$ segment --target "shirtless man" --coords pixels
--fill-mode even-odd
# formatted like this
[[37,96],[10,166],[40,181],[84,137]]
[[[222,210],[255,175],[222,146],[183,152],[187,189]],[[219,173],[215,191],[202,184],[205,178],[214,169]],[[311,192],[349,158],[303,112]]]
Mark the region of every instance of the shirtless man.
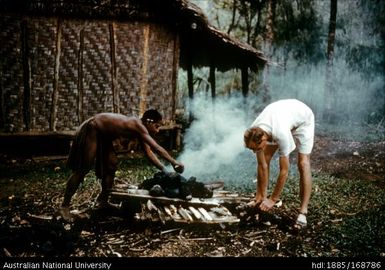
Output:
[[[303,103],[295,99],[286,99],[277,101],[269,105],[263,110],[252,124],[250,128],[245,131],[244,137],[245,146],[256,153],[257,163],[257,190],[254,204],[259,206],[262,211],[269,211],[279,199],[288,175],[289,169],[289,154],[295,149],[297,143],[298,153],[298,159],[297,163],[300,176],[300,198],[301,202],[298,215],[295,226],[300,228],[307,226],[307,221],[306,217],[311,193],[312,183],[310,161],[310,156],[314,141],[314,115],[311,109]],[[270,162],[277,149],[279,153],[279,166],[280,170],[275,187],[270,197],[267,196],[267,189],[269,177],[270,166]]]
[[156,153],[172,164],[173,167],[176,172],[182,173],[184,169],[184,165],[173,159],[164,148],[159,145],[151,136],[159,132],[162,120],[161,114],[155,110],[148,110],[143,115],[141,119],[114,113],[103,113],[97,114],[81,124],[77,130],[72,144],[67,163],[72,172],[68,180],[62,205],[59,212],[63,218],[68,221],[72,220],[70,212],[70,203],[73,196],[86,175],[90,170],[94,163],[96,175],[101,181],[102,190],[97,199],[97,201],[100,207],[112,207],[108,200],[110,189],[113,187],[115,174],[117,167],[118,159],[113,147],[113,140],[129,140],[137,137],[142,144],[147,156],[150,160],[159,170],[164,171],[165,167],[154,153]]

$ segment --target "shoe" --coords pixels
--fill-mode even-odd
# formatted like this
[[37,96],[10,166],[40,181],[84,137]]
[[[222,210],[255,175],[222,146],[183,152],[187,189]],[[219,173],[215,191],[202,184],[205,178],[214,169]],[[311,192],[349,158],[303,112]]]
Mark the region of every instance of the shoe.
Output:
[[275,204],[274,203],[274,207],[277,207],[278,208],[282,206],[283,204],[282,200],[277,200]]
[[298,229],[302,229],[306,228],[307,224],[307,219],[305,214],[300,213],[297,218],[296,223],[295,221],[294,227]]

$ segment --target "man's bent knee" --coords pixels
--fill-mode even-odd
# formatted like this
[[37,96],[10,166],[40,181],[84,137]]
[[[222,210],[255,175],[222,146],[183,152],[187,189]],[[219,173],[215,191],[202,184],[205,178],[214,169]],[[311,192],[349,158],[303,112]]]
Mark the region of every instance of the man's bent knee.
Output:
[[298,163],[298,167],[301,168],[306,169],[304,168],[309,168],[310,166],[310,161],[307,159],[303,160],[299,160]]

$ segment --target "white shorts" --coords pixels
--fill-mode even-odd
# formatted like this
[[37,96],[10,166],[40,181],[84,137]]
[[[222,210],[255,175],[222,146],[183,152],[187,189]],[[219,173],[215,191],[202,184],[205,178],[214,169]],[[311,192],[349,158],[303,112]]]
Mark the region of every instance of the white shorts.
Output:
[[310,120],[307,124],[303,125],[302,125],[295,130],[294,130],[292,134],[296,142],[297,148],[299,153],[306,154],[311,154],[314,143],[314,131],[315,129],[314,116],[313,114]]

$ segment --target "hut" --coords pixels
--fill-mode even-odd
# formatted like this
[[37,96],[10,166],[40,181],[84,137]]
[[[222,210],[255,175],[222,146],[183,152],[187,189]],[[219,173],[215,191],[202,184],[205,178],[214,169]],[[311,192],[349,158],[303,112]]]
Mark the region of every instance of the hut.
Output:
[[[153,107],[161,111],[171,127],[175,119],[178,68],[182,68],[188,71],[189,85],[189,95],[193,98],[192,83],[192,66],[209,66],[212,73],[217,69],[223,71],[235,68],[242,69],[243,93],[247,93],[247,70],[256,70],[266,63],[263,54],[250,46],[241,43],[211,26],[206,17],[198,7],[185,0],[107,0],[101,1],[81,0],[0,0],[0,41],[2,45],[0,49],[0,149],[4,151],[11,145],[9,139],[41,136],[72,136],[77,126],[83,121],[96,113],[106,111],[139,116],[148,108]],[[215,80],[212,80],[212,87],[215,94]]]

